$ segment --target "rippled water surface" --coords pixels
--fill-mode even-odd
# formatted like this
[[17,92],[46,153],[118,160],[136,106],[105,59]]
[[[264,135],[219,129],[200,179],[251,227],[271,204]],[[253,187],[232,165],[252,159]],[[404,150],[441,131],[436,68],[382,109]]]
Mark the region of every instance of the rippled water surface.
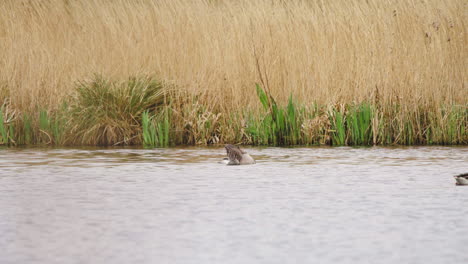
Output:
[[468,186],[455,186],[453,175],[468,171],[468,147],[359,148],[246,148],[258,163],[250,166],[226,166],[217,162],[225,155],[223,148],[123,149],[0,149],[0,263],[325,263],[468,263]]

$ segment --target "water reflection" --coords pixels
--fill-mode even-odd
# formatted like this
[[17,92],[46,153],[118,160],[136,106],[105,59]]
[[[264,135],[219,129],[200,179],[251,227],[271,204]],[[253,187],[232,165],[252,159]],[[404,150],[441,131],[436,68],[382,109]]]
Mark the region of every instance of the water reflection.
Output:
[[2,263],[303,263],[311,262],[328,263],[466,263],[463,246],[467,244],[468,187],[454,185],[453,175],[468,171],[467,147],[355,148],[246,148],[258,162],[254,166],[227,166],[217,163],[225,154],[223,148],[190,148],[165,149],[48,149],[34,148],[0,149],[0,259]]

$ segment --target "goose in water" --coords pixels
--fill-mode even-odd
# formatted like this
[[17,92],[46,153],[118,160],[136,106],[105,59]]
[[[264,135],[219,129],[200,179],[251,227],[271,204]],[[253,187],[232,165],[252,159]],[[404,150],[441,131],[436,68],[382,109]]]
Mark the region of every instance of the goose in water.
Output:
[[242,150],[237,146],[231,145],[232,144],[229,144],[225,145],[225,150],[226,148],[228,158],[224,158],[223,163],[224,163],[228,165],[245,165],[254,164],[256,163],[254,159],[246,152]]
[[459,174],[461,175],[454,176],[456,181],[456,185],[468,185],[468,173],[463,173],[465,174]]

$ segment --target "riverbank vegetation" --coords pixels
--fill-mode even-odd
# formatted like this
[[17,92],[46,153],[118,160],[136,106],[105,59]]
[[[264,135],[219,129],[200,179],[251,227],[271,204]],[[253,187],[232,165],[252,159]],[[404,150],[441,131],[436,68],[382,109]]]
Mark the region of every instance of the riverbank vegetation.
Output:
[[127,145],[164,146],[184,144],[209,144],[238,143],[260,145],[316,145],[467,144],[468,94],[466,87],[466,67],[467,41],[463,1],[338,1],[207,1],[68,1],[64,0],[30,1],[6,1],[0,4],[0,145],[46,144],[51,145]]

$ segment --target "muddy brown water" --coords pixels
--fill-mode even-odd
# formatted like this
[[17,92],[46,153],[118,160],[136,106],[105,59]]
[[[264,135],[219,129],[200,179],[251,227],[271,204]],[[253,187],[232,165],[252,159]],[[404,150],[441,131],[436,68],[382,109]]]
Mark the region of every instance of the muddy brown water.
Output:
[[306,263],[468,263],[468,186],[455,186],[454,175],[468,171],[468,147],[338,148],[246,148],[258,164],[247,166],[227,166],[218,163],[225,155],[223,147],[215,148],[123,149],[0,148],[0,263]]

